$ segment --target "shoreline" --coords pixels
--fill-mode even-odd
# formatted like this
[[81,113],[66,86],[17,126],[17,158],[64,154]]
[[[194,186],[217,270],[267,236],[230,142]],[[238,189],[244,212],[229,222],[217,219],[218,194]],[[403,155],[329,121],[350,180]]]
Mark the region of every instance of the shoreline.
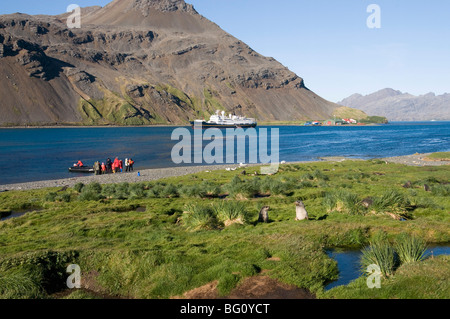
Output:
[[[155,181],[165,178],[182,176],[209,171],[225,170],[228,168],[235,168],[239,166],[234,164],[225,164],[223,165],[204,165],[198,166],[176,167],[163,168],[145,169],[140,170],[136,169],[130,173],[123,173],[99,175],[88,175],[80,177],[75,177],[51,180],[36,181],[10,184],[0,185],[0,192],[19,190],[27,190],[66,186],[71,187],[80,182],[86,184],[96,182],[103,184],[123,183],[124,182],[133,183]],[[260,166],[263,164],[247,164],[246,167],[256,166]],[[141,175],[138,176],[138,171]]]
[[[57,187],[72,187],[77,183],[81,182],[85,184],[96,182],[103,184],[122,183],[124,182],[133,183],[155,181],[165,178],[183,176],[197,173],[240,168],[239,164],[222,164],[220,165],[204,165],[179,167],[159,168],[136,170],[131,173],[122,173],[102,175],[91,175],[79,177],[66,178],[51,180],[35,181],[0,185],[0,192],[19,190],[27,190]],[[411,166],[439,166],[450,165],[450,161],[429,161],[424,158],[432,153],[427,153],[423,154],[417,154],[384,158],[377,158],[387,163],[401,164]],[[334,157],[319,157],[319,160],[311,161],[287,162],[282,164],[301,164],[323,162],[340,162],[348,160],[355,161],[365,161],[364,159],[350,158],[342,156]],[[258,167],[268,165],[266,164],[246,164],[245,167]],[[138,172],[140,172],[140,176],[137,176]]]
[[115,125],[103,125],[85,126],[79,125],[81,126],[73,125],[51,125],[47,126],[43,125],[29,126],[24,125],[18,126],[0,126],[0,129],[45,129],[68,128],[78,128],[82,129],[87,128],[85,129],[92,128],[137,128],[166,127],[189,127],[191,126],[187,124],[185,125],[154,124],[156,125],[131,125],[127,126]]
[[[64,124],[54,125],[48,124],[50,125],[14,125],[8,126],[0,125],[0,129],[23,129],[64,128],[138,128],[143,127],[147,128],[156,127],[190,127],[190,124],[164,124],[142,125],[117,125],[113,124],[109,125],[90,125]],[[260,122],[257,126],[303,126],[303,121],[285,122],[281,121],[279,122],[272,122]],[[442,120],[434,121],[425,120],[421,121],[390,121],[386,124],[399,123],[423,123],[446,122],[450,122],[450,120]],[[368,126],[372,126],[387,125],[384,123],[366,123],[363,125],[347,125],[353,127]],[[325,127],[341,127],[338,125],[331,125]]]

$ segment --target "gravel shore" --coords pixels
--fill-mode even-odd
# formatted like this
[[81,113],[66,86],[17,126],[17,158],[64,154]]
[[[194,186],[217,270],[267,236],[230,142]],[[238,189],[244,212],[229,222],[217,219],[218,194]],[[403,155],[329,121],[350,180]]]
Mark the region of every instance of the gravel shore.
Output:
[[[81,177],[65,178],[64,179],[40,181],[12,184],[4,185],[0,185],[0,192],[14,190],[26,190],[53,187],[62,187],[66,186],[71,187],[80,182],[87,184],[94,182],[97,182],[103,184],[120,183],[124,182],[133,183],[158,180],[164,178],[182,176],[201,172],[221,170],[234,169],[240,165],[213,165],[211,166],[200,166],[178,167],[154,169],[134,170],[135,172],[100,175],[89,175]],[[252,164],[246,166],[257,166]],[[139,171],[140,176],[137,175]]]
[[437,166],[450,165],[450,161],[437,161],[427,160],[427,156],[431,155],[433,153],[427,153],[423,154],[418,154],[402,156],[385,158],[381,159],[387,162],[394,163],[403,164],[411,166]]
[[[139,170],[141,176],[138,176],[138,170],[130,173],[124,173],[101,175],[90,175],[82,177],[66,178],[62,179],[21,183],[4,185],[0,185],[0,192],[15,190],[26,190],[53,187],[62,187],[66,186],[71,187],[77,183],[81,182],[85,184],[96,182],[103,184],[128,182],[129,183],[152,181],[164,178],[182,176],[201,172],[234,169],[240,166],[238,165],[229,164],[227,165],[195,166]],[[412,155],[395,157],[385,158],[380,159],[390,163],[403,164],[413,166],[435,166],[450,165],[450,161],[428,161],[425,159],[428,154],[416,154]],[[347,160],[345,157],[322,157],[318,161],[340,162]],[[259,164],[251,164],[246,167],[257,166],[262,166]],[[313,163],[311,162],[293,162],[296,163]],[[347,159],[350,160],[359,160],[357,159]]]

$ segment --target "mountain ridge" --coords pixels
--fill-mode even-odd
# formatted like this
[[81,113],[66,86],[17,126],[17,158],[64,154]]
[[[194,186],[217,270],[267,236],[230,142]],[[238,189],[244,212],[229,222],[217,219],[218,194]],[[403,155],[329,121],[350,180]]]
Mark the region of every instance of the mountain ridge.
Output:
[[116,0],[103,7],[82,8],[82,28],[70,30],[65,23],[69,13],[54,16],[14,14],[0,16],[0,77],[7,79],[0,89],[0,107],[4,115],[0,120],[0,125],[12,125],[58,123],[80,123],[86,125],[101,125],[186,124],[189,120],[208,116],[218,110],[255,117],[262,121],[273,121],[326,119],[340,106],[320,97],[306,87],[303,79],[272,58],[263,56],[198,13],[193,6],[181,0]]
[[432,92],[421,95],[414,95],[389,88],[386,88],[370,94],[363,95],[356,93],[342,100],[338,104],[360,109],[370,115],[386,116],[390,121],[417,121],[440,120],[450,120],[450,93],[445,93],[439,96]]

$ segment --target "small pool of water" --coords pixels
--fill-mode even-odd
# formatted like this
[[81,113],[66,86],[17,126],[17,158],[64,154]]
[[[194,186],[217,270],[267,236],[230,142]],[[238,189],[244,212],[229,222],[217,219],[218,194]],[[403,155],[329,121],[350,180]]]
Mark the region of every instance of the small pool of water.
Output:
[[20,217],[27,213],[26,211],[24,212],[13,212],[10,214],[6,216],[1,218],[0,221],[4,221],[14,218]]
[[[336,260],[338,264],[339,274],[339,279],[326,285],[325,290],[329,290],[335,287],[348,284],[352,281],[358,278],[363,274],[361,271],[360,266],[361,250],[354,250],[340,251],[330,250],[326,252],[328,256]],[[448,255],[450,254],[450,246],[446,245],[447,246],[433,246],[429,247],[426,251],[425,258],[432,257],[430,256]]]
[[30,208],[32,209],[28,209],[20,211],[12,211],[8,214],[3,214],[1,218],[0,217],[0,221],[5,221],[11,219],[20,217],[30,212],[39,212],[43,210],[39,208]]

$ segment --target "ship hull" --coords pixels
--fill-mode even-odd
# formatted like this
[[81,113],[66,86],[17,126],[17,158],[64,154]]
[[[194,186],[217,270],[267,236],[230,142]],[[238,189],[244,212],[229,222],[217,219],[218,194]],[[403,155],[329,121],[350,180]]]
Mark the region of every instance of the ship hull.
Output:
[[[221,129],[234,128],[255,128],[257,125],[257,123],[245,124],[215,124],[206,122],[202,122],[201,125],[202,125],[202,129],[217,128]],[[191,126],[195,129],[196,127],[194,122],[190,122]]]

